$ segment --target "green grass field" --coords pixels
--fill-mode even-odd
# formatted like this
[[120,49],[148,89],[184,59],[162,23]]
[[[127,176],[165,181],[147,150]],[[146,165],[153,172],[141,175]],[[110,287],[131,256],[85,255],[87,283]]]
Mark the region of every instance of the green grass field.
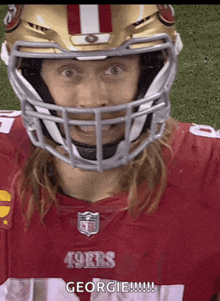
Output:
[[[220,82],[219,78],[220,68],[220,21],[219,19],[220,5],[174,5],[175,13],[177,20],[176,24],[177,30],[181,35],[184,47],[179,57],[178,75],[172,88],[170,98],[172,107],[171,116],[179,120],[186,122],[191,122],[210,125],[216,129],[220,129]],[[6,68],[3,62],[0,62],[0,109],[16,110],[20,109],[19,101],[14,94],[7,78]],[[4,39],[4,27],[3,20],[7,10],[7,5],[0,5],[0,44]]]

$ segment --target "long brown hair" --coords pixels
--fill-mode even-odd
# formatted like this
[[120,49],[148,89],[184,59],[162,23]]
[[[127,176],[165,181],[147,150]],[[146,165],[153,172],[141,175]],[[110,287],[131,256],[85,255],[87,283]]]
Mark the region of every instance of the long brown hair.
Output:
[[[154,142],[147,147],[138,158],[133,160],[124,168],[124,172],[119,182],[120,191],[128,191],[128,206],[124,209],[128,210],[132,217],[137,217],[142,211],[151,214],[157,210],[162,195],[166,187],[167,175],[167,164],[163,157],[163,151],[166,146],[172,155],[171,139],[174,135],[174,133],[177,123],[173,118],[168,118],[162,138]],[[29,226],[35,211],[38,209],[42,224],[45,216],[52,206],[59,206],[56,196],[59,186],[59,177],[55,170],[54,157],[47,151],[38,147],[33,146],[32,154],[26,163],[23,169],[21,169],[18,178],[18,192],[20,196],[21,206],[22,211],[28,226]],[[140,195],[138,192],[139,185],[144,183],[145,193]],[[47,142],[53,144],[53,142],[49,141]]]

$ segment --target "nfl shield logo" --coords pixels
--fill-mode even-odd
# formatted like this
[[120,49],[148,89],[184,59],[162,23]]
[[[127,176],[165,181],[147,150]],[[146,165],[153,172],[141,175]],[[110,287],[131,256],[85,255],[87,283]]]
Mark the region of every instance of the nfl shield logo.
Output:
[[79,232],[85,234],[89,237],[90,235],[95,234],[99,232],[99,214],[98,212],[94,213],[87,211],[83,213],[78,212],[78,228]]

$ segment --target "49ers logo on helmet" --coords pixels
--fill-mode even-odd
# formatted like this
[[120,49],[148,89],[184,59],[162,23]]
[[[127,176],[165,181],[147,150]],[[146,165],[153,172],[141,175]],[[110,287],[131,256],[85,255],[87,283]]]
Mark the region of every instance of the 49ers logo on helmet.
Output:
[[176,20],[174,16],[174,10],[172,6],[170,5],[158,5],[159,10],[158,15],[159,18],[161,22],[167,26],[171,26],[174,25],[174,24]]
[[6,27],[6,32],[9,32],[16,28],[18,26],[22,9],[22,5],[17,5],[11,4],[13,5],[8,5],[8,9],[9,9],[4,19],[4,23]]

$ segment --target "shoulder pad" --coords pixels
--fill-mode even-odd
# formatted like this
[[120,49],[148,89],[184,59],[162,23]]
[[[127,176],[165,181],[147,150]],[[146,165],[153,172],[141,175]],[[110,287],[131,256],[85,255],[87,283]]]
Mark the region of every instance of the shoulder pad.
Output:
[[15,116],[16,117],[21,115],[21,111],[14,111],[2,110],[4,111],[0,111],[0,133],[7,134],[9,134],[11,130],[13,124],[15,120]]
[[6,155],[9,155],[13,157],[16,153],[21,152],[24,156],[28,153],[28,149],[30,145],[30,142],[25,128],[24,128],[21,116],[21,111],[0,111],[0,138],[1,142],[0,147],[0,153],[2,153]]

